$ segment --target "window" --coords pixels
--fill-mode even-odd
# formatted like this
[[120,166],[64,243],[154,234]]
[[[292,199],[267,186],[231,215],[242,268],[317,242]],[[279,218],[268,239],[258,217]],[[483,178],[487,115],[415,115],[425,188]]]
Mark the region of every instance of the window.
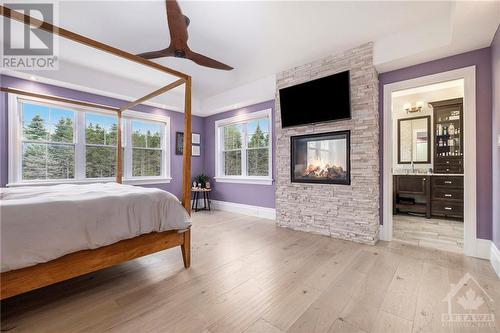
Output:
[[32,103],[33,104],[22,103],[22,137],[21,141],[22,157],[22,177],[24,180],[45,179],[74,179],[75,175],[75,162],[74,158],[75,152],[74,125],[74,112],[69,110]]
[[153,123],[135,120],[132,120],[131,124],[132,128],[132,177],[157,176],[161,176],[161,171],[162,149],[161,147],[162,135],[162,126],[157,123]]
[[116,156],[118,127],[116,116],[91,113],[86,111],[85,116],[85,172],[86,178],[103,178],[116,176]]
[[[25,99],[9,94],[9,185],[36,183],[89,182],[98,180],[113,181],[116,174],[116,155],[118,131],[117,118],[115,114],[95,109],[84,108],[64,103],[46,101],[39,99]],[[122,115],[122,134],[124,182],[141,184],[170,182],[170,168],[168,136],[169,126],[169,117],[152,115],[126,110]]]
[[216,181],[221,182],[252,183],[268,185],[272,184],[272,153],[271,110],[265,110],[245,115],[216,121]]

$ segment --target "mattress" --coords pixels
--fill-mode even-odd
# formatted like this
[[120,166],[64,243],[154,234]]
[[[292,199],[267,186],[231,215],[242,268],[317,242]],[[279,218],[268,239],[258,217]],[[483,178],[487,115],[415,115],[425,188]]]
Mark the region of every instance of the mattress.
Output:
[[17,269],[49,261],[69,253],[87,249],[94,249],[143,234],[172,230],[185,230],[191,226],[190,217],[179,201],[173,194],[159,189],[139,187],[114,183],[99,183],[82,185],[64,184],[58,185],[9,188],[1,188],[0,195],[1,272]]

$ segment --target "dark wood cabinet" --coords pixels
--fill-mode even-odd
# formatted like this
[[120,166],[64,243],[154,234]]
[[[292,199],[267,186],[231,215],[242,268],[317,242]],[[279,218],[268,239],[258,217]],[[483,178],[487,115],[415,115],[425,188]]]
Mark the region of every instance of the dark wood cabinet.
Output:
[[395,175],[393,180],[393,207],[395,215],[400,212],[410,213],[425,214],[426,218],[431,218],[431,216],[448,217],[463,219],[463,199],[464,195],[463,188],[463,176],[416,175]]
[[432,180],[433,188],[439,187],[454,188],[458,188],[463,189],[463,177],[461,176],[432,176]]
[[463,203],[464,199],[463,178],[463,98],[454,99],[432,102],[433,112],[433,174],[427,175],[394,175],[393,201],[394,213],[403,212],[424,214],[428,219],[432,216],[449,217],[463,219]]
[[403,176],[394,176],[393,186],[394,184],[394,204],[393,204],[395,213],[402,212],[425,214],[428,219],[431,215],[429,196],[430,194],[430,183],[429,176],[409,175],[405,175]]
[[431,213],[433,216],[452,217],[463,219],[463,200],[464,196],[463,183],[463,176],[432,176],[431,179],[432,186],[431,191]]
[[434,173],[453,174],[459,174],[463,173],[463,98],[453,99],[428,103],[433,106],[433,124],[434,138],[433,142],[434,146],[433,162]]

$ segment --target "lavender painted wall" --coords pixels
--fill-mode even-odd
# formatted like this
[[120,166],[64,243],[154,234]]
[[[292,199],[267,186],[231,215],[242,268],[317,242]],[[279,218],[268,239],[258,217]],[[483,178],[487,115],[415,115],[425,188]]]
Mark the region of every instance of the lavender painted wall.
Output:
[[[60,87],[22,79],[1,75],[0,80],[0,86],[68,98],[118,107],[122,106],[127,102],[122,100]],[[157,187],[168,191],[179,197],[181,196],[182,176],[182,155],[175,155],[175,131],[183,131],[184,114],[180,113],[144,105],[140,105],[133,108],[132,110],[154,114],[159,114],[169,116],[171,121],[170,136],[171,164],[171,173],[172,181],[168,184],[147,185],[147,187]],[[8,174],[7,151],[8,147],[7,140],[8,132],[7,128],[8,124],[7,119],[7,99],[5,93],[0,93],[0,136],[1,140],[0,149],[0,186],[5,186],[8,180]],[[202,173],[203,169],[205,152],[202,149],[201,156],[192,158],[192,176]],[[192,116],[192,131],[201,134],[201,140],[205,140],[204,123],[203,117]]]
[[493,189],[492,198],[492,217],[493,239],[496,246],[500,249],[500,144],[497,142],[500,135],[500,26],[497,30],[491,46],[492,68],[492,90],[493,94],[492,99],[492,169],[493,173],[492,178]]
[[[265,185],[243,184],[221,183],[214,182],[214,188],[212,194],[212,199],[217,200],[273,208],[275,207],[275,185]],[[272,109],[272,121],[271,128],[274,128],[274,100],[269,101],[242,108],[221,113],[205,118],[205,138],[204,142],[205,160],[205,165],[204,170],[210,177],[214,177],[215,173],[215,121],[226,118],[242,114],[245,114],[267,109]],[[275,144],[276,140],[274,130],[272,137],[273,145],[273,152],[272,157],[273,169],[273,180],[275,176]]]
[[[491,93],[497,91],[500,84],[500,34],[498,30],[491,48],[485,48],[397,70],[379,74],[380,93],[379,104],[381,136],[383,132],[383,86],[386,84],[455,69],[475,65],[476,67],[476,88],[477,136],[476,140],[477,150],[477,234],[480,239],[493,239],[500,248],[500,205],[491,203],[500,202],[500,149],[496,144],[496,137],[492,138],[492,130],[500,133],[500,95]],[[274,122],[274,100],[218,114],[205,118],[193,116],[193,131],[201,134],[202,146],[201,157],[193,157],[192,168],[192,176],[205,173],[212,177],[215,173],[215,121],[241,114],[249,113],[271,108]],[[275,185],[262,185],[219,183],[214,182],[214,188],[211,199],[272,208],[275,208]],[[10,87],[115,106],[122,106],[124,101],[112,98],[0,75],[0,86]],[[142,105],[133,109],[142,112],[165,114],[171,117],[171,170],[173,181],[169,184],[149,185],[167,190],[177,195],[181,192],[182,157],[175,155],[175,131],[183,131],[183,114]],[[0,187],[7,183],[7,101],[6,94],[0,92]],[[275,135],[273,131],[273,180],[275,176]],[[493,81],[496,88],[492,89],[492,68],[494,72]],[[383,155],[382,136],[380,150]],[[494,186],[494,196],[492,202],[492,190]],[[381,169],[384,163],[380,158]],[[492,141],[494,146],[492,159]],[[495,219],[492,225],[492,215]],[[492,108],[492,99],[495,104]],[[383,183],[383,174],[380,181]]]
[[[477,238],[492,240],[492,157],[491,144],[492,140],[491,125],[492,118],[491,59],[491,48],[484,48],[473,51],[433,61],[385,73],[379,74],[379,113],[381,144],[383,141],[383,88],[385,84],[401,81],[451,70],[476,65],[476,108],[477,118],[476,129],[477,133],[476,140],[477,159],[476,163],[477,173]],[[383,154],[383,143],[380,148],[381,158]],[[380,158],[381,170],[383,170],[383,159]],[[381,184],[383,184],[383,176],[381,172]],[[381,217],[382,213],[383,201],[381,203]]]

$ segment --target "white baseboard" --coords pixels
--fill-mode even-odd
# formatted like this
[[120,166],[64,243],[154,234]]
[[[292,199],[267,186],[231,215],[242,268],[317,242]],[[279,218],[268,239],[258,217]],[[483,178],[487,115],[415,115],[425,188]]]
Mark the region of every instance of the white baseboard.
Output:
[[389,241],[388,237],[387,236],[384,231],[385,231],[385,230],[382,224],[380,224],[379,227],[379,240],[384,241]]
[[276,209],[272,208],[257,206],[242,204],[215,200],[211,200],[211,206],[213,209],[225,211],[258,217],[263,218],[275,220],[276,218]]
[[474,257],[484,259],[490,259],[491,246],[492,242],[490,240],[480,239],[476,239],[476,251],[475,255],[472,256]]
[[498,277],[500,278],[500,251],[493,242],[491,242],[490,251],[490,258],[489,256],[490,262]]

